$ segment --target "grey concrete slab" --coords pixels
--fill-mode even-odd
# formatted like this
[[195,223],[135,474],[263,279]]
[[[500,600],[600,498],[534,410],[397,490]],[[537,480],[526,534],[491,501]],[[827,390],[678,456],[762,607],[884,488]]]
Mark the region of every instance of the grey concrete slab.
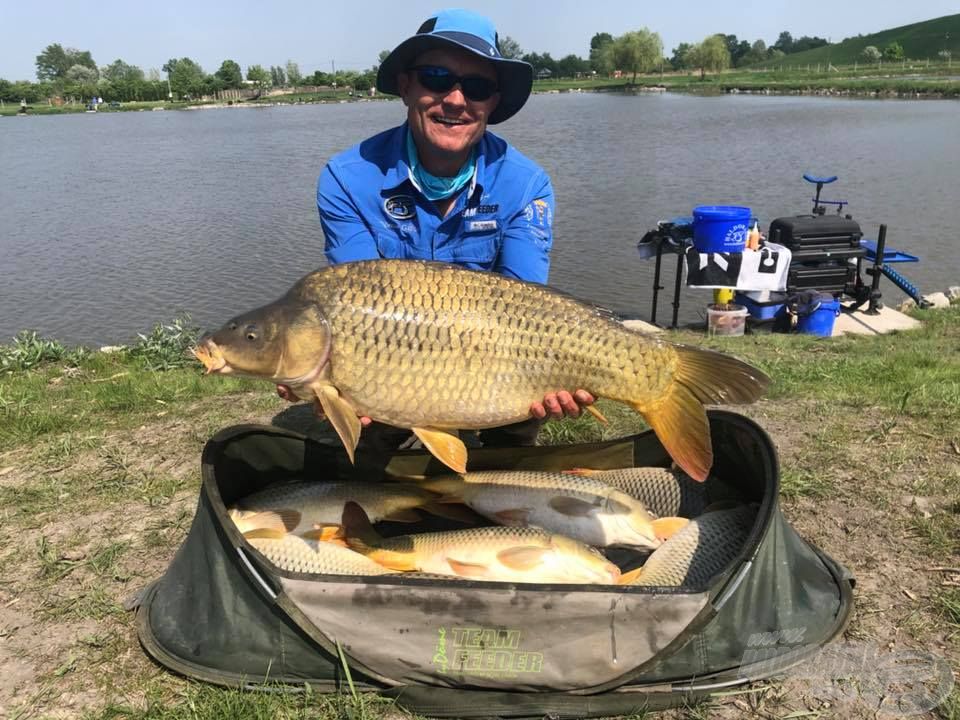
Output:
[[922,324],[916,319],[889,307],[882,307],[877,314],[871,315],[861,308],[853,312],[841,312],[835,321],[832,335],[837,336],[845,334],[865,334],[870,335],[883,334],[898,330],[906,330],[916,328]]

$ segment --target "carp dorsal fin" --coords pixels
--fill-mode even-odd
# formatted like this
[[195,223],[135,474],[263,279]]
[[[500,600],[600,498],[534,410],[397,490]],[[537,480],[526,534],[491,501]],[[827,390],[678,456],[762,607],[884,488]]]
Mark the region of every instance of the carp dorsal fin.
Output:
[[343,443],[351,463],[354,462],[355,450],[359,440],[361,429],[361,422],[354,407],[341,396],[337,388],[331,385],[319,384],[313,388],[324,413],[331,423]]
[[427,449],[439,460],[456,472],[461,474],[466,472],[467,449],[459,437],[446,430],[434,428],[413,427],[413,431]]

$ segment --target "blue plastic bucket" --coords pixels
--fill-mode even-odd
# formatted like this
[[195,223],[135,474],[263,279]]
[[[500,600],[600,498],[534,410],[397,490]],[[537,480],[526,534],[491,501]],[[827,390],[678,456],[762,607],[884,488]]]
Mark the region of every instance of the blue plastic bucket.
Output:
[[695,248],[700,252],[708,253],[723,252],[742,252],[745,246],[751,215],[751,208],[736,206],[699,206],[693,209],[693,239]]
[[835,319],[840,315],[840,301],[829,294],[821,294],[818,298],[807,304],[802,304],[797,307],[797,332],[824,337],[828,337],[832,335]]

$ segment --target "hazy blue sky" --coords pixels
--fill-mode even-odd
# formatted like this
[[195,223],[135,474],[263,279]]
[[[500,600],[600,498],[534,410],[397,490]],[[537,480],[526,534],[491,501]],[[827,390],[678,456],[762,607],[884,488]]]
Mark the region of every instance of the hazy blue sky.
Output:
[[514,37],[526,51],[549,52],[556,58],[572,53],[587,57],[592,34],[605,31],[615,36],[645,26],[661,35],[667,57],[680,42],[696,42],[713,33],[721,32],[772,44],[783,29],[795,36],[820,36],[833,41],[959,12],[959,0],[768,0],[756,3],[742,2],[607,0],[491,0],[485,2],[428,0],[386,1],[359,0],[262,2],[258,1],[163,0],[148,3],[137,0],[0,0],[0,78],[35,80],[35,56],[51,43],[90,51],[100,67],[118,58],[147,70],[161,67],[170,57],[192,57],[208,72],[215,72],[225,58],[234,59],[245,69],[251,64],[280,65],[293,59],[305,74],[332,68],[365,69],[375,64],[380,50],[393,48],[438,8],[450,6],[477,9],[493,18],[500,34]]

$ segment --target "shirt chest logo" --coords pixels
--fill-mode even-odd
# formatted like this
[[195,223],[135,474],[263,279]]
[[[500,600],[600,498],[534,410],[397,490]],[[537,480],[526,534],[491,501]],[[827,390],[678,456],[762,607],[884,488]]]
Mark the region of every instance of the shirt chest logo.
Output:
[[398,220],[406,220],[415,217],[415,201],[413,197],[408,195],[393,195],[384,200],[383,206],[386,213],[391,217]]
[[497,213],[499,209],[499,204],[483,204],[465,209],[463,213],[464,217],[474,217],[478,215],[488,215]]

